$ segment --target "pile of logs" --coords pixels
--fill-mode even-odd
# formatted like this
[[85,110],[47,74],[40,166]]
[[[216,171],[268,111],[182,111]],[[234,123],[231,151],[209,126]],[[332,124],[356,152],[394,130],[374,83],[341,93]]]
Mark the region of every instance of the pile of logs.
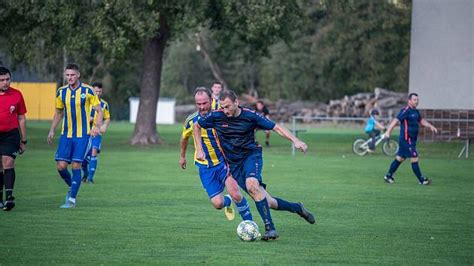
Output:
[[[315,101],[294,101],[280,100],[273,102],[263,99],[267,106],[270,112],[271,119],[280,122],[290,122],[293,116],[298,116],[307,117],[302,122],[312,122],[311,117],[368,117],[372,109],[378,109],[382,117],[394,117],[402,107],[406,105],[407,101],[407,93],[392,92],[381,88],[375,88],[374,92],[364,93],[360,93],[350,96],[346,96],[341,99],[335,100],[330,100],[328,104]],[[187,115],[195,111],[195,105],[182,105],[176,107],[176,116],[177,122],[184,121]],[[253,108],[256,100],[248,95],[242,95],[240,98],[242,105]]]

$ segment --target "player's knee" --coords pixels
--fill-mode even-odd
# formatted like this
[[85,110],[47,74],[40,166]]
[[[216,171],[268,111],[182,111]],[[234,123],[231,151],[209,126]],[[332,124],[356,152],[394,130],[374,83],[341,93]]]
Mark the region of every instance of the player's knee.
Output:
[[235,193],[230,193],[230,195],[233,201],[239,203],[237,202],[241,202],[242,198],[241,192],[240,194],[238,190],[237,193],[233,192]]
[[396,160],[400,162],[402,162],[406,159],[405,158],[398,156],[396,156]]
[[415,157],[410,159],[411,161],[411,163],[415,163],[418,162],[418,157]]
[[218,196],[211,198],[211,202],[214,208],[218,209],[222,209],[224,206],[224,202],[223,197]]
[[82,162],[72,162],[71,166],[73,170],[74,169],[81,169],[82,165]]
[[65,163],[57,163],[57,168],[59,171],[66,170],[67,168],[67,164]]

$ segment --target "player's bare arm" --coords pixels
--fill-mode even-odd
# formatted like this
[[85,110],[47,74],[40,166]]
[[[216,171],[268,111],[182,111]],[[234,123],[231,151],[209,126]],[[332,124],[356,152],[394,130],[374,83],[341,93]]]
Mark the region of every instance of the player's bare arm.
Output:
[[102,110],[100,106],[100,104],[99,104],[93,107],[95,110],[95,111],[97,114],[96,126],[92,129],[92,135],[95,136],[99,135],[100,131],[101,126],[102,128],[103,122],[103,114]]
[[277,123],[273,129],[273,130],[281,136],[291,141],[295,147],[295,148],[299,149],[303,152],[305,153],[306,152],[308,147],[307,144],[300,140],[285,128],[280,126]]
[[438,131],[436,127],[435,127],[430,123],[424,119],[421,119],[420,123],[422,126],[430,128],[431,131],[435,133],[438,133]]
[[186,163],[187,165],[186,156],[186,152],[188,144],[188,142],[189,138],[184,138],[182,137],[180,141],[180,152],[179,165],[180,165],[182,169],[186,169]]
[[400,121],[396,118],[392,120],[389,126],[384,134],[385,139],[386,138],[390,138],[391,133],[396,126],[397,126],[399,122]]
[[102,127],[100,127],[100,134],[105,134],[110,123],[110,118],[106,119],[105,119],[103,123]]
[[62,121],[64,114],[64,109],[56,109],[55,112],[47,138],[47,142],[51,145],[55,134],[55,130],[60,121]]
[[193,132],[195,141],[196,153],[196,158],[199,160],[204,160],[205,158],[205,157],[202,146],[201,131],[201,126],[197,123],[196,122],[193,126]]
[[26,119],[25,115],[18,115],[18,119],[20,131],[21,136],[20,149],[20,153],[23,153],[26,149],[26,144],[25,142],[27,141],[26,126]]

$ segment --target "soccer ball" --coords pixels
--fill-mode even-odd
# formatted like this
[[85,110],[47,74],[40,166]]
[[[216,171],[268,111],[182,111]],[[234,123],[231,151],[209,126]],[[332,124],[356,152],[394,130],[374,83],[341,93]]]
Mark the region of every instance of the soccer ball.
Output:
[[250,220],[244,220],[238,225],[237,230],[237,234],[239,238],[243,241],[244,241],[248,242],[257,240],[260,236],[258,225],[254,222]]

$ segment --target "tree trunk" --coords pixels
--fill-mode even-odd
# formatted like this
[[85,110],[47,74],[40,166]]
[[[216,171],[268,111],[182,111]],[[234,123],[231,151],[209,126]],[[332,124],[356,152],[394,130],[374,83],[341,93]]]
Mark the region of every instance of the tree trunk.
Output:
[[161,75],[164,51],[170,32],[165,18],[161,15],[160,20],[160,27],[156,36],[146,41],[144,52],[143,74],[141,79],[140,100],[134,132],[130,142],[133,145],[147,145],[151,144],[162,143],[157,132],[156,119],[157,102],[159,98]]

